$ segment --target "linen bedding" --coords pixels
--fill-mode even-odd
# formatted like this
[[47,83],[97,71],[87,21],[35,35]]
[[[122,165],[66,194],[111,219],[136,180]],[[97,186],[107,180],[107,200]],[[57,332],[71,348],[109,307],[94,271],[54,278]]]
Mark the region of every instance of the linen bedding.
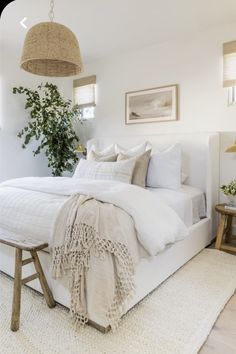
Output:
[[174,209],[184,223],[188,228],[194,224],[200,221],[201,219],[206,217],[206,206],[205,195],[203,191],[195,187],[187,185],[181,185],[181,188],[177,190],[166,189],[162,188],[146,188],[150,191],[155,194],[159,201],[161,197],[172,209]]
[[77,324],[88,321],[86,307],[88,301],[98,316],[108,318],[111,326],[115,328],[122,313],[125,303],[132,295],[135,289],[134,278],[135,266],[140,258],[139,246],[143,247],[150,256],[154,256],[168,245],[182,239],[187,236],[188,230],[175,211],[162,201],[158,201],[151,192],[136,186],[114,181],[95,181],[70,178],[57,178],[53,177],[37,178],[31,177],[12,180],[0,184],[0,228],[20,238],[32,238],[49,241],[52,254],[52,273],[55,278],[66,276],[71,278],[71,312]]

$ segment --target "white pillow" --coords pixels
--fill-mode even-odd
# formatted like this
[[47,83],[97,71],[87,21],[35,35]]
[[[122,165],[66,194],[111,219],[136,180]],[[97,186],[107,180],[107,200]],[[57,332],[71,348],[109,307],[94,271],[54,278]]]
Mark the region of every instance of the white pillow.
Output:
[[102,150],[100,150],[94,145],[92,145],[89,151],[90,152],[94,152],[101,157],[106,157],[104,156],[116,154],[115,149],[116,145],[115,144],[111,144],[111,145]]
[[117,161],[118,154],[107,155],[109,154],[103,155],[97,154],[97,153],[91,150],[90,150],[88,154],[87,155],[87,160],[90,160],[104,162],[113,162]]
[[101,162],[90,160],[81,159],[74,173],[73,178],[83,179],[106,180],[113,180],[125,183],[131,183],[134,168],[136,161],[131,159],[118,162]]
[[181,146],[179,143],[168,148],[167,150],[153,154],[150,159],[147,176],[147,186],[149,187],[156,188],[179,189],[181,185]]
[[129,155],[131,157],[138,155],[140,155],[144,153],[149,147],[150,150],[150,144],[147,142],[145,142],[141,144],[133,147],[129,149],[124,148],[117,144],[116,145],[115,147],[116,151],[117,154],[121,153],[125,155]]

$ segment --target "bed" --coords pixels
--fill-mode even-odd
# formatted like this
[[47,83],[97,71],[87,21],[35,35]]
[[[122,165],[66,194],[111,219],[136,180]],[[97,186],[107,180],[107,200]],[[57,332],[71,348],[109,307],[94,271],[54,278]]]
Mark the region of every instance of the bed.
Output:
[[[133,297],[126,306],[123,313],[125,313],[159,285],[185,263],[209,244],[214,236],[215,230],[215,218],[213,210],[213,206],[217,203],[218,197],[219,149],[218,145],[219,141],[218,133],[200,133],[199,134],[173,135],[160,135],[144,137],[103,138],[89,141],[88,147],[94,143],[102,148],[115,141],[118,143],[128,147],[146,139],[152,144],[153,150],[158,149],[163,149],[171,143],[176,142],[181,144],[183,156],[183,168],[188,176],[188,185],[184,185],[181,190],[175,196],[167,191],[158,191],[168,204],[178,211],[189,231],[189,235],[182,240],[175,243],[165,249],[156,256],[143,258],[137,265],[135,273],[135,281],[136,289]],[[51,262],[50,254],[46,252],[41,252],[40,258],[49,283],[52,289],[56,301],[70,308],[70,294],[63,282],[52,279],[50,270]],[[1,244],[0,251],[0,270],[12,276],[14,269],[14,255],[11,249]],[[100,329],[106,329],[109,324],[106,319],[100,317],[93,313],[88,302],[88,313],[90,322]],[[41,291],[35,280],[31,285],[34,289]],[[47,230],[42,231],[41,226],[43,223],[39,226],[42,236],[46,236]],[[26,276],[33,272],[29,265],[26,271]],[[7,229],[2,227],[0,233],[6,233]],[[56,198],[54,199],[55,207],[58,205]],[[19,192],[18,198],[22,198]]]

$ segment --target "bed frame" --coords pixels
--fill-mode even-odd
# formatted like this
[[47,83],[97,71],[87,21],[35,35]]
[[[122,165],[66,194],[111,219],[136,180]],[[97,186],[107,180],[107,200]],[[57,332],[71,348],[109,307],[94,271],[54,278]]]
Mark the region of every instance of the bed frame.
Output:
[[[101,149],[114,142],[128,148],[147,140],[151,143],[154,152],[157,150],[161,150],[177,142],[181,144],[183,157],[183,171],[189,175],[187,184],[204,190],[206,196],[207,210],[207,217],[189,228],[190,233],[188,237],[181,241],[177,242],[156,256],[141,260],[137,267],[135,276],[136,290],[135,296],[127,305],[125,313],[135,305],[177,270],[209,244],[215,236],[216,226],[216,219],[214,208],[218,201],[219,177],[219,137],[218,133],[199,133],[195,134],[180,134],[139,136],[131,137],[106,137],[99,139],[93,139],[88,142],[88,149],[93,143]],[[50,267],[51,259],[49,254],[42,251],[40,254],[41,263],[56,301],[66,307],[70,307],[70,295],[64,282],[56,281],[50,277]],[[12,276],[14,273],[14,253],[11,248],[5,245],[0,245],[0,270]],[[96,317],[90,310],[90,305],[88,302],[88,312],[91,324],[100,330],[106,331],[108,327],[108,322]],[[41,291],[40,287],[36,280],[29,285],[34,289]],[[27,276],[32,273],[31,265],[28,265],[24,275]]]

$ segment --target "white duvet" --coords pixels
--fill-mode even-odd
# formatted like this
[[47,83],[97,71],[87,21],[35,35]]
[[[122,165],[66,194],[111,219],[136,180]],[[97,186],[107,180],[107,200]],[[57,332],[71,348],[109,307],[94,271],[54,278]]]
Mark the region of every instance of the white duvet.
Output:
[[55,221],[59,210],[70,196],[77,193],[90,196],[98,200],[116,205],[128,213],[133,218],[139,242],[150,255],[154,256],[165,248],[167,244],[173,243],[184,238],[188,235],[188,230],[174,210],[165,203],[162,199],[158,200],[151,192],[137,186],[111,181],[96,181],[62,177],[26,177],[28,178],[13,179],[0,184],[0,228],[8,231],[20,237],[42,240],[50,243]]

